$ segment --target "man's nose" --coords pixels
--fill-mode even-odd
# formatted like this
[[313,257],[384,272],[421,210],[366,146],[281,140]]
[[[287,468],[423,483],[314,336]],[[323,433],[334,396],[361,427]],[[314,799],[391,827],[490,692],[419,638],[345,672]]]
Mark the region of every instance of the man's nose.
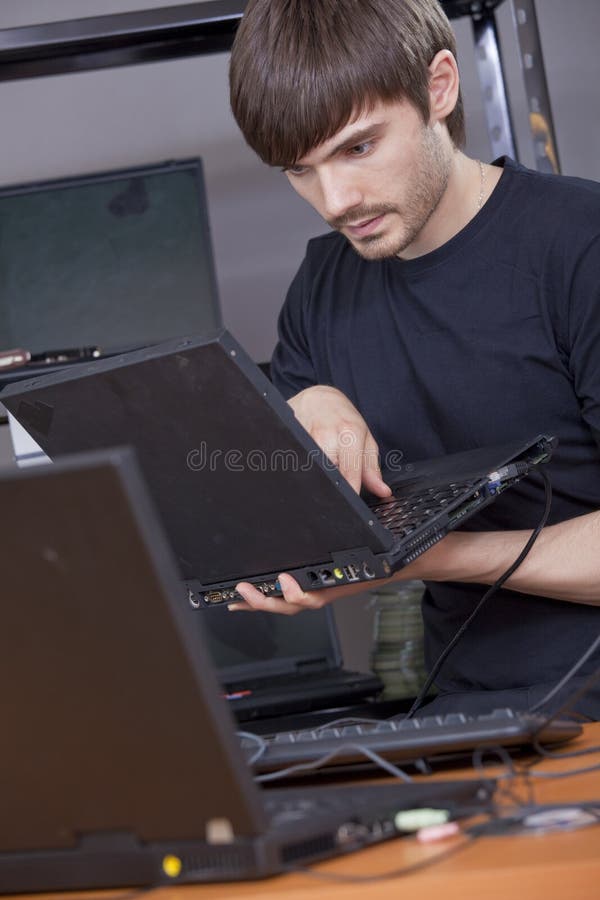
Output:
[[342,217],[361,204],[363,199],[361,191],[354,181],[342,175],[338,172],[322,172],[320,176],[322,198],[323,202],[324,218],[329,221],[333,221]]

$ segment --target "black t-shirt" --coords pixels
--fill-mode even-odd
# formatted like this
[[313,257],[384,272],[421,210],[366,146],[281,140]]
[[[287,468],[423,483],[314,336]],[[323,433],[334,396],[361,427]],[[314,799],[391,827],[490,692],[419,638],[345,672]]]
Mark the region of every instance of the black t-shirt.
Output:
[[[342,235],[332,232],[309,242],[307,254],[289,292],[279,320],[279,341],[272,360],[272,380],[287,398],[313,384],[330,384],[342,390],[360,410],[378,443],[384,467],[467,449],[531,437],[541,432],[554,433],[561,442],[548,469],[554,493],[550,524],[600,509],[600,185],[583,180],[536,173],[503,158],[504,171],[489,200],[471,222],[441,248],[413,260],[363,261]],[[505,690],[540,686],[529,698],[539,697],[570,668],[600,630],[600,608],[502,590],[488,601],[443,666],[436,684],[442,692]],[[423,605],[427,663],[431,665],[482,596],[482,586],[450,583],[428,583]],[[532,529],[543,514],[544,494],[541,478],[524,479],[466,525],[469,530]],[[600,717],[600,692],[581,708]],[[600,662],[597,653],[579,673],[591,672]]]

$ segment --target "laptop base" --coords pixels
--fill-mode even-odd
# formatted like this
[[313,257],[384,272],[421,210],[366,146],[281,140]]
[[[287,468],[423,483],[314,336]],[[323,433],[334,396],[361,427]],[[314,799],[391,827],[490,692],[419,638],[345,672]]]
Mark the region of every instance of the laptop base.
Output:
[[203,840],[144,842],[129,832],[107,832],[85,836],[72,848],[9,853],[0,853],[0,894],[126,887],[157,887],[167,885],[254,880],[286,872],[298,865],[308,865],[328,857],[342,855],[401,835],[394,821],[399,811],[433,806],[447,810],[451,819],[488,811],[496,786],[493,780],[468,779],[431,782],[333,786],[326,788],[278,788],[262,791],[271,821],[269,829],[262,835],[245,837],[227,835],[227,820],[214,820],[213,843]]

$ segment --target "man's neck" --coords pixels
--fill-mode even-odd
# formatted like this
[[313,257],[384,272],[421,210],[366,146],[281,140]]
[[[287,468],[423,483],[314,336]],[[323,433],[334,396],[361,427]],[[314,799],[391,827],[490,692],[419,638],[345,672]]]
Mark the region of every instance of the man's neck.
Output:
[[441,247],[462,230],[477,214],[491,194],[503,172],[502,168],[486,165],[482,167],[479,161],[468,157],[458,150],[453,154],[450,174],[447,186],[437,207],[424,227],[413,242],[398,255],[403,259],[413,259],[429,253]]

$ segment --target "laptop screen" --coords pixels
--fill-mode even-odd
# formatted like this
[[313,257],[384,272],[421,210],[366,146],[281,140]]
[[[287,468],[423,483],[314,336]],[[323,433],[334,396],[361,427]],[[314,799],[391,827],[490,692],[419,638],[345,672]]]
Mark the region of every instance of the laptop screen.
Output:
[[189,620],[192,627],[201,628],[222,683],[227,684],[245,678],[257,678],[303,670],[313,664],[319,663],[325,668],[332,668],[341,663],[340,649],[332,611],[328,608],[309,610],[291,618],[265,613],[230,613],[224,605],[211,608],[190,611]]
[[98,346],[104,353],[144,346],[189,333],[205,333],[221,325],[201,161],[192,159],[41,183],[6,187],[0,190],[0,347],[23,347],[35,355],[52,350]]
[[207,585],[217,581],[246,579],[318,564],[332,552],[363,547],[375,554],[392,545],[392,534],[377,523],[351,487],[323,462],[323,455],[294,417],[290,408],[228,333],[170,341],[144,349],[4,388],[1,401],[51,457],[110,446],[133,446],[173,547],[183,578]]

